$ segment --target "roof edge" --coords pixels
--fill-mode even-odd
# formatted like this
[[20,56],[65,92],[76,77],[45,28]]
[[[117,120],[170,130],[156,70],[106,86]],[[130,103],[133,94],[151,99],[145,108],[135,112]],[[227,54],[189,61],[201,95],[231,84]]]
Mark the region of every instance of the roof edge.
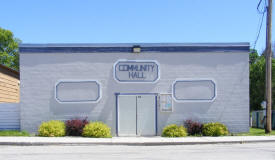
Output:
[[231,42],[229,43],[43,43],[24,43],[19,45],[19,47],[25,47],[23,48],[30,47],[132,47],[137,45],[143,47],[186,47],[197,46],[195,47],[204,46],[210,46],[223,47],[228,46],[226,47],[235,46],[250,46],[250,43],[248,42]]
[[249,43],[245,42],[243,43],[62,43],[34,44],[21,44],[19,47],[19,52],[22,53],[100,53],[129,53],[133,52],[133,47],[138,45],[141,49],[141,52],[151,52],[149,53],[155,52],[196,52],[249,52],[250,48]]
[[21,74],[17,71],[2,64],[0,64],[0,68],[2,68],[11,72],[17,75],[18,76]]

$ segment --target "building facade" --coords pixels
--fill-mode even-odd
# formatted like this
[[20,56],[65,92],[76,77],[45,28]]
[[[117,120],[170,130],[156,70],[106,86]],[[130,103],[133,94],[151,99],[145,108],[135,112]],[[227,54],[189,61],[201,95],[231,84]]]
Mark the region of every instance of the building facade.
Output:
[[111,127],[113,136],[151,136],[160,135],[163,127],[169,124],[177,124],[182,125],[185,120],[190,119],[202,122],[221,122],[228,126],[230,132],[247,132],[249,128],[249,43],[236,43],[230,44],[221,43],[217,44],[43,44],[25,44],[20,46],[21,110],[21,129],[35,133],[41,122],[55,119],[64,120],[75,118],[87,118],[93,121],[103,121]]

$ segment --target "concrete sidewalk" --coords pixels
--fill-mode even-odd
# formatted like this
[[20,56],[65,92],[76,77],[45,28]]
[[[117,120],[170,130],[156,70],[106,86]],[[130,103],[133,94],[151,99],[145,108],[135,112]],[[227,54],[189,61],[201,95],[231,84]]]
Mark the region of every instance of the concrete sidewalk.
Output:
[[223,137],[196,137],[174,138],[152,137],[124,137],[102,138],[94,138],[72,137],[0,137],[0,145],[27,145],[25,146],[32,145],[146,145],[150,146],[155,145],[184,145],[207,144],[212,144],[235,143],[246,143],[269,142],[275,142],[275,136],[227,136]]

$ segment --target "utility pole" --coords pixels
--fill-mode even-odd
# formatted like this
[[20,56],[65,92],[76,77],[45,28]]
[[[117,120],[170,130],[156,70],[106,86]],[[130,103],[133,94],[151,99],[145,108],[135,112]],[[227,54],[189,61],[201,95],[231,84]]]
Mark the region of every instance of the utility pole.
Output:
[[271,120],[272,112],[271,113],[272,105],[272,84],[272,80],[271,76],[272,70],[272,58],[271,41],[271,37],[272,19],[272,0],[268,0],[267,15],[267,19],[266,38],[266,52],[265,56],[266,60],[266,120],[265,133],[270,133],[272,130]]

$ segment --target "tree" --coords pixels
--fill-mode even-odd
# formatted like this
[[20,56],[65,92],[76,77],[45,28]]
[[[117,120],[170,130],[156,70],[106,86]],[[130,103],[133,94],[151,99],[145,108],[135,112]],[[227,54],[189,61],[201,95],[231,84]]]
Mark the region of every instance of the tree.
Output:
[[[256,51],[250,53],[250,109],[251,111],[255,110],[259,110],[262,109],[261,104],[261,102],[265,100],[265,58],[262,54],[262,56],[255,55]],[[275,99],[275,58],[273,58],[272,61],[272,104],[274,110],[275,108],[275,103],[274,105]]]
[[20,41],[21,42],[19,39],[15,38],[12,32],[8,30],[6,30],[0,27],[0,64],[2,64],[15,70],[19,71],[19,53],[18,49]]
[[257,50],[253,49],[250,50],[249,58],[249,62],[250,64],[254,64],[259,57]]

